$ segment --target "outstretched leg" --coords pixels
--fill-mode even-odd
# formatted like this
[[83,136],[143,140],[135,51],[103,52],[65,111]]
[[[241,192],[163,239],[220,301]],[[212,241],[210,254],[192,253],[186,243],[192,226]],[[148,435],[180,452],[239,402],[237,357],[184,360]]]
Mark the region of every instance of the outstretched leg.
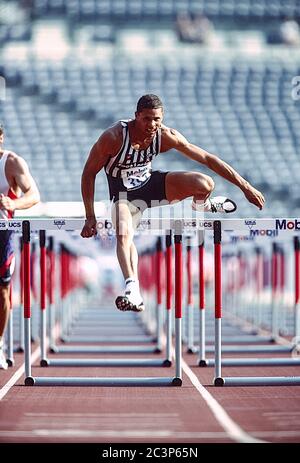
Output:
[[168,201],[180,201],[187,198],[192,196],[195,202],[198,201],[206,201],[210,195],[214,188],[214,182],[212,178],[204,174],[196,172],[169,172],[166,177],[166,196]]
[[166,196],[168,201],[180,201],[189,197],[193,197],[192,208],[202,212],[206,211],[215,212],[234,212],[236,209],[236,204],[231,200],[223,196],[209,198],[214,188],[214,182],[212,178],[207,175],[197,172],[169,172],[166,177]]

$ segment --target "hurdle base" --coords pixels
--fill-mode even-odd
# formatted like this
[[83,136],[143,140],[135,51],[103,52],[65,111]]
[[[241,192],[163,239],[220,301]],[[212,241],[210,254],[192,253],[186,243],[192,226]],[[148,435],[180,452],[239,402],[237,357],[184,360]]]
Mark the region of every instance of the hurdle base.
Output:
[[214,386],[219,387],[221,387],[225,385],[225,383],[224,378],[220,377],[216,377],[215,379],[214,377]]
[[59,359],[47,359],[45,366],[66,367],[64,366],[77,367],[141,367],[167,367],[171,365],[165,364],[166,361],[161,359],[114,359],[108,358],[102,359],[80,358],[61,358]]
[[15,362],[13,359],[6,359],[6,361],[9,367],[13,367]]
[[173,378],[172,383],[172,385],[178,387],[182,386],[182,379],[178,377],[174,377],[176,378]]
[[162,353],[162,349],[158,347],[156,348],[155,348],[153,352],[157,354]]
[[164,387],[181,386],[182,382],[181,378],[163,377],[96,377],[34,377],[27,377],[25,380],[25,386],[78,386],[86,387],[90,386],[111,387]]
[[189,347],[186,352],[188,354],[192,354],[196,353],[196,349],[193,347]]
[[207,367],[209,363],[208,362],[206,359],[201,359],[200,361],[199,359],[198,366],[201,367]]
[[34,378],[30,376],[28,377],[26,377],[24,382],[25,386],[34,386],[35,382],[35,378]]
[[43,367],[48,367],[49,365],[49,360],[47,359],[42,359],[40,362],[40,366]]
[[58,349],[57,346],[53,346],[55,345],[51,346],[50,347],[49,349],[51,353],[58,353]]
[[295,385],[300,386],[300,377],[293,376],[287,377],[227,377],[223,378],[224,386],[230,386],[228,387],[235,386],[280,386]]
[[171,367],[172,365],[172,361],[171,361],[167,359],[163,361],[162,366],[165,367]]

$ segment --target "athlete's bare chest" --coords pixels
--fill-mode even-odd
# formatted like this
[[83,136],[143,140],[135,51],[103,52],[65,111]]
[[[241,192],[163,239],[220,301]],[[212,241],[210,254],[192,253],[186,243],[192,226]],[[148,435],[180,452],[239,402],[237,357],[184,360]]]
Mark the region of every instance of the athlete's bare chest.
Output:
[[138,151],[142,151],[146,150],[152,145],[154,137],[150,137],[142,140],[130,140],[130,144],[133,149]]

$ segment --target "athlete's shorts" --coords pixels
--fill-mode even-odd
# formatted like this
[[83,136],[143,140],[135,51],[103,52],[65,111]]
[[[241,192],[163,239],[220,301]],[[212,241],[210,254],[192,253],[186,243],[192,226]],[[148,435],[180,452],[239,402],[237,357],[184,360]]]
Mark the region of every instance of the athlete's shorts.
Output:
[[131,190],[127,190],[123,183],[121,178],[116,178],[109,176],[107,176],[111,201],[116,202],[124,199],[130,202],[135,202],[135,203],[139,209],[144,209],[156,206],[162,205],[167,203],[166,192],[166,187],[165,183],[168,172],[156,171],[152,171],[150,178],[142,187]]
[[12,238],[12,231],[6,230],[1,230],[0,233],[0,285],[5,286],[9,284],[14,270],[14,263],[15,263],[13,247]]

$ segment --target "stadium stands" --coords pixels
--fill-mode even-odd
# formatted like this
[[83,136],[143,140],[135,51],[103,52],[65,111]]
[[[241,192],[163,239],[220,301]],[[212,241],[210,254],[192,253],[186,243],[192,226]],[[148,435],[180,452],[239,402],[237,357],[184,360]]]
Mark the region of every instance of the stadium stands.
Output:
[[[266,215],[293,214],[300,206],[297,184],[300,165],[299,150],[300,140],[299,127],[300,105],[291,98],[291,78],[300,74],[300,68],[293,62],[246,60],[220,61],[216,64],[211,62],[191,61],[156,60],[154,64],[124,58],[100,62],[95,59],[86,64],[69,60],[55,63],[38,60],[29,60],[18,64],[11,61],[4,62],[4,73],[9,87],[5,104],[4,122],[8,129],[6,145],[25,156],[31,165],[32,170],[39,180],[39,186],[44,200],[80,200],[80,175],[88,151],[103,129],[120,118],[129,118],[133,115],[137,98],[145,92],[157,93],[162,97],[166,110],[165,124],[175,127],[193,142],[218,155],[231,164],[245,177],[264,192],[267,198]],[[167,169],[171,155],[173,169],[197,168],[196,164],[175,153],[170,153],[167,162],[163,155],[155,163],[155,167]],[[237,200],[242,199],[239,191],[228,183],[217,180],[217,193],[234,195]],[[243,209],[239,211],[240,216],[255,215],[256,209],[243,201]],[[106,197],[106,182],[101,180],[98,184],[98,198]]]
[[[300,164],[300,102],[292,98],[292,78],[300,74],[300,62],[295,53],[279,55],[256,54],[251,56],[244,53],[242,43],[243,30],[225,27],[225,32],[231,41],[234,36],[236,49],[233,54],[227,46],[217,55],[197,45],[192,54],[178,42],[173,26],[178,13],[202,14],[215,21],[229,20],[231,24],[254,24],[251,30],[255,33],[257,24],[277,24],[284,18],[300,19],[300,0],[41,0],[5,2],[16,14],[22,4],[24,21],[16,24],[8,20],[12,16],[7,9],[7,24],[0,26],[0,43],[22,40],[33,48],[17,61],[7,53],[1,58],[0,75],[5,77],[7,86],[6,101],[0,107],[0,118],[6,126],[6,146],[25,156],[38,182],[43,201],[80,201],[80,175],[89,149],[104,129],[120,118],[129,118],[133,116],[137,99],[144,93],[158,93],[165,104],[165,123],[178,129],[191,141],[223,158],[265,194],[267,200],[265,216],[300,214],[298,175]],[[70,50],[65,59],[47,60],[32,53],[37,39],[37,30],[45,31],[44,38],[47,44],[47,18],[57,18],[61,35],[69,40]],[[139,26],[150,25],[149,34],[145,39],[145,55],[121,52],[120,43],[127,33],[118,24],[131,23],[131,32],[139,33],[140,29],[132,25],[143,19]],[[238,216],[254,216],[260,212],[243,200],[243,195],[236,187],[215,177],[217,186],[216,193],[230,195],[243,206],[238,210]],[[158,158],[153,167],[167,169],[172,160],[172,170],[199,168],[196,164],[175,152]],[[88,57],[75,51],[85,33],[79,21],[89,25],[87,34],[90,50],[97,47],[97,53],[89,52]],[[106,180],[101,175],[97,181],[97,198],[102,199],[107,196]],[[173,47],[167,56],[161,40],[162,31],[166,31],[167,46]],[[154,25],[156,27],[155,42],[151,43]],[[157,50],[153,54],[149,52],[153,43]],[[104,51],[106,46],[112,47],[107,55]],[[157,28],[165,20],[163,30]],[[138,41],[132,36],[133,45]]]
[[92,20],[96,18],[100,19],[127,20],[138,20],[142,19],[156,20],[173,19],[180,13],[187,11],[193,14],[203,14],[210,18],[215,19],[224,18],[228,17],[240,20],[264,20],[281,19],[288,15],[296,19],[300,17],[300,4],[299,0],[188,0],[87,0],[83,1],[79,0],[34,0],[33,5],[33,17],[36,18],[51,14],[56,15],[61,14],[66,15],[67,18],[80,21]]

